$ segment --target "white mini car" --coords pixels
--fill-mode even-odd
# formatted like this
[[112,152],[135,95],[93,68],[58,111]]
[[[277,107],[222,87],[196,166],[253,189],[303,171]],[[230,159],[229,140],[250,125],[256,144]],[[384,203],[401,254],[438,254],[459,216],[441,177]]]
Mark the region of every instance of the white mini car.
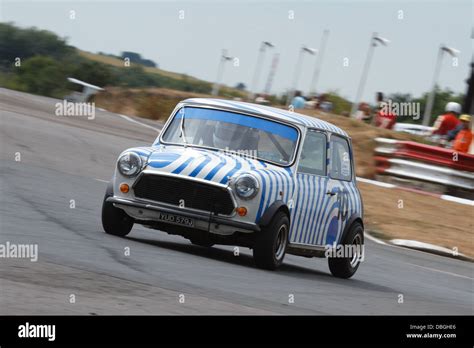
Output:
[[135,223],[188,238],[193,244],[209,247],[215,244],[237,245],[252,248],[256,266],[267,269],[274,269],[281,265],[286,253],[309,257],[328,257],[330,270],[336,277],[349,278],[354,274],[363,258],[363,208],[360,194],[356,184],[351,140],[343,130],[322,120],[275,108],[247,103],[212,99],[188,99],[178,104],[158,137],[152,146],[127,149],[119,156],[114,176],[106,191],[102,212],[102,223],[106,233],[121,236],[127,235]]

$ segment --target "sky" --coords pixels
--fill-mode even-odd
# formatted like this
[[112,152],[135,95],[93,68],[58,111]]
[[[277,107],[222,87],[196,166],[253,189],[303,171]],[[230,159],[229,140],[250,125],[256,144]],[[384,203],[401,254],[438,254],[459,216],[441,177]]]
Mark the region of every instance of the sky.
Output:
[[[241,81],[250,87],[261,41],[269,41],[276,46],[266,51],[256,92],[263,91],[274,52],[280,54],[279,65],[274,78],[271,93],[281,93],[292,87],[299,51],[303,45],[319,49],[324,29],[330,31],[316,88],[319,92],[334,91],[349,99],[354,100],[373,31],[390,40],[388,46],[376,46],[362,99],[373,103],[377,90],[388,94],[398,92],[419,96],[431,88],[437,52],[441,44],[461,50],[456,60],[445,53],[438,82],[442,88],[448,88],[456,92],[465,92],[474,41],[472,37],[474,10],[474,0],[414,1],[352,1],[346,0],[306,1],[179,1],[50,1],[0,0],[0,21],[12,22],[21,27],[35,27],[49,30],[68,40],[69,44],[86,51],[119,54],[123,51],[133,51],[158,63],[160,68],[197,77],[209,81],[216,81],[218,63],[222,48],[227,49],[229,55],[238,58],[238,65],[231,61],[224,66],[223,83],[232,87]],[[297,88],[308,94],[318,55],[304,54]],[[75,12],[75,18],[71,19],[71,11]]]

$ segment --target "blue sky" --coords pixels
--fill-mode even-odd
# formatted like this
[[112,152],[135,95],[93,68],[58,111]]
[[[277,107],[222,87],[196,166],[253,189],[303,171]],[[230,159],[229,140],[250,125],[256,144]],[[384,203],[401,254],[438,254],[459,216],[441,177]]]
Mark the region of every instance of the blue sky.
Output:
[[[433,1],[248,1],[144,1],[3,1],[0,19],[5,22],[13,22],[22,27],[34,26],[52,31],[63,37],[67,37],[69,43],[83,50],[94,52],[100,51],[117,54],[123,51],[135,51],[156,62],[164,69],[187,74],[211,81],[215,80],[219,55],[222,48],[228,49],[229,54],[239,58],[239,66],[226,65],[223,83],[233,86],[239,82],[250,85],[257,58],[257,50],[262,40],[269,40],[276,46],[266,54],[258,89],[263,90],[273,53],[280,52],[280,62],[271,92],[281,93],[291,87],[298,51],[302,45],[318,48],[324,28],[330,32],[318,85],[320,91],[336,90],[348,99],[354,99],[371,33],[376,32],[392,41],[387,47],[376,47],[363,98],[373,103],[375,91],[411,93],[416,96],[430,89],[437,50],[441,43],[461,50],[457,62],[445,55],[439,81],[441,87],[464,93],[473,49],[472,28],[474,15],[473,0]],[[308,92],[316,57],[305,55],[298,89]],[[75,11],[75,19],[70,18],[70,10]],[[350,63],[344,67],[345,57]]]

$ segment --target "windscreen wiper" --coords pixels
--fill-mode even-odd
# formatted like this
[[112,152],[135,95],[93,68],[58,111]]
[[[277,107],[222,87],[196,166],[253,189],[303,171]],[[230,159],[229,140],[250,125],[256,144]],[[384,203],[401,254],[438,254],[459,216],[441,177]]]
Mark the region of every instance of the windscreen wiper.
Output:
[[180,130],[181,132],[180,137],[184,138],[183,139],[184,147],[187,147],[187,143],[185,133],[185,122],[184,124],[185,119],[185,115],[184,106],[180,111],[181,117]]
[[289,155],[281,145],[272,133],[268,133],[267,132],[268,136],[272,142],[277,148],[286,161],[289,161]]

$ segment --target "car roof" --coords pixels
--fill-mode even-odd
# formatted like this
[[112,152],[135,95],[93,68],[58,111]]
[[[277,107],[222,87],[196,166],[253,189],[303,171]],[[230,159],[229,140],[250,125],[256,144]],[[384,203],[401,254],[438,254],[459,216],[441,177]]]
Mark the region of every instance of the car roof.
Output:
[[205,98],[190,98],[183,101],[182,103],[216,107],[219,108],[246,113],[261,115],[279,121],[284,121],[306,127],[322,129],[347,137],[349,136],[344,130],[330,123],[317,118],[273,107],[245,102],[221,99]]

